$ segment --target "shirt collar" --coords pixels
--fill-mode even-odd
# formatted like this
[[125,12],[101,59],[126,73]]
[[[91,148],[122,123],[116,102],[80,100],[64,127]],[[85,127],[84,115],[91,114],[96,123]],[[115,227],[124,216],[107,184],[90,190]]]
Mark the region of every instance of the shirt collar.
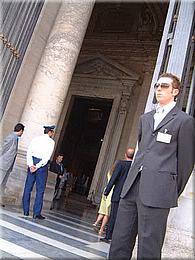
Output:
[[48,134],[44,134],[42,135],[46,138],[50,138]]
[[161,107],[158,103],[156,107],[156,112],[157,112],[161,109],[163,109],[163,112],[167,113],[172,110],[172,109],[176,104],[176,102],[174,101],[171,102],[166,105],[162,106]]
[[15,133],[17,132],[13,132],[13,133],[18,140],[19,138],[19,136]]

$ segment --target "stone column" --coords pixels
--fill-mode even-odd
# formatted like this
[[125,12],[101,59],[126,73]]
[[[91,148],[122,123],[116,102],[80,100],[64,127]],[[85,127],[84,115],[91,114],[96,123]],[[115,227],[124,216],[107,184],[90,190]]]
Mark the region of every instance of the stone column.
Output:
[[[38,68],[22,114],[21,121],[25,126],[25,131],[20,141],[18,154],[14,168],[8,180],[6,192],[7,198],[5,199],[14,204],[21,204],[21,198],[23,191],[24,181],[26,177],[26,150],[31,140],[36,136],[43,133],[43,125],[53,124],[57,125],[72,76],[77,60],[82,44],[83,40],[94,4],[94,0],[82,0],[82,2],[78,2],[73,0],[62,1],[62,3],[47,42],[46,47]],[[45,196],[46,200],[51,201],[50,194],[53,194],[51,185],[46,187]],[[49,178],[48,182],[53,178]]]
[[62,3],[54,25],[49,37],[46,47],[39,66],[27,100],[21,120],[27,128],[22,138],[20,147],[25,151],[31,139],[41,133],[42,133],[44,124],[57,124],[61,112],[71,79],[77,60],[92,10],[94,1],[87,1],[77,2],[70,0]]

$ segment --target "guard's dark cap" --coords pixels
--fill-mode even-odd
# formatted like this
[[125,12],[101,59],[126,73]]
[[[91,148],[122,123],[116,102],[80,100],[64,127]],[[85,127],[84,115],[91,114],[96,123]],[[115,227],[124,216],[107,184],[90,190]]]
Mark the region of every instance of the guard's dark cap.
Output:
[[47,130],[51,131],[52,129],[52,132],[55,128],[55,125],[50,125],[52,126],[43,126],[45,130]]

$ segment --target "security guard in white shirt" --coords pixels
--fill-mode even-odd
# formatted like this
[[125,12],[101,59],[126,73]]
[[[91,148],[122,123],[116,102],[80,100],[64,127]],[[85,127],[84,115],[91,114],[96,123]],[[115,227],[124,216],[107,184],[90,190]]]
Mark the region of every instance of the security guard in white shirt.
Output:
[[47,179],[48,167],[48,162],[50,159],[53,152],[55,143],[53,139],[54,131],[55,126],[44,126],[44,135],[39,136],[34,138],[31,142],[28,148],[27,153],[27,163],[28,167],[26,180],[22,199],[24,215],[27,216],[29,215],[30,199],[32,190],[35,182],[36,182],[36,196],[33,209],[33,219],[42,219],[46,218],[42,216],[41,213],[43,202],[43,198]]

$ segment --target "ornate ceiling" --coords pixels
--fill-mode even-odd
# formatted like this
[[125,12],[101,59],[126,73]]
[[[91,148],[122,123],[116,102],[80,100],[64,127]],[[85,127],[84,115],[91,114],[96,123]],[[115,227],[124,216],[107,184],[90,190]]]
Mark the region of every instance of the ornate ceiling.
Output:
[[88,27],[88,34],[95,33],[133,33],[133,34],[142,32],[143,33],[147,32],[154,36],[156,34],[161,33],[164,25],[168,5],[166,1],[160,2],[145,2],[134,3],[136,2],[124,3],[96,3],[91,17],[90,23]]

